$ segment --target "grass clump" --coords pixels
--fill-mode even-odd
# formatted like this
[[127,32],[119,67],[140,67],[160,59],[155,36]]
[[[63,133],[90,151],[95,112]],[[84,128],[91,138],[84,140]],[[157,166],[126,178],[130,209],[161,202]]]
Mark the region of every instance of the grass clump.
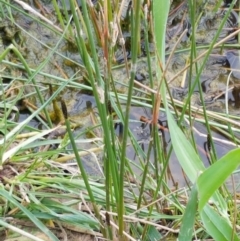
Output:
[[[210,5],[191,1],[185,2],[154,1],[145,4],[138,0],[131,3],[105,1],[91,2],[70,0],[68,6],[64,0],[59,4],[55,1],[44,4],[38,1],[33,5],[18,1],[0,1],[1,14],[4,24],[0,29],[2,45],[0,58],[1,70],[1,168],[0,172],[1,232],[8,238],[17,235],[20,241],[24,235],[32,240],[75,240],[79,238],[117,240],[162,240],[169,238],[184,240],[200,239],[229,240],[239,240],[236,183],[232,184],[233,194],[225,186],[226,179],[232,175],[239,165],[239,149],[234,149],[219,158],[213,128],[228,136],[224,143],[237,147],[239,120],[237,116],[209,110],[201,83],[201,78],[213,51],[224,44],[230,37],[219,39],[234,8],[234,0],[228,7],[210,43],[198,45],[198,32],[204,13],[195,9],[207,9]],[[191,27],[181,33],[174,46],[168,44],[169,27],[177,18],[173,16],[182,16],[180,24],[187,18]],[[205,154],[208,165],[204,161],[199,150],[196,135],[198,122],[206,125],[205,135],[207,148]],[[175,75],[169,74],[172,58],[181,51],[186,53],[184,67]],[[186,185],[178,185],[170,165],[175,154],[179,172],[183,171]],[[184,79],[180,86],[187,86],[185,99],[179,100],[172,94],[177,84],[173,80],[180,78]],[[142,84],[137,80],[143,60],[147,77]],[[201,105],[195,106],[192,101],[197,86]],[[188,32],[189,37],[184,44],[182,40]],[[146,110],[146,116],[134,111]],[[54,124],[52,112],[59,121]],[[171,52],[168,56],[165,51],[169,46]],[[207,49],[199,55],[198,49]],[[238,30],[231,34],[237,35]],[[220,0],[216,6],[221,6]],[[114,58],[120,53],[120,58]]]

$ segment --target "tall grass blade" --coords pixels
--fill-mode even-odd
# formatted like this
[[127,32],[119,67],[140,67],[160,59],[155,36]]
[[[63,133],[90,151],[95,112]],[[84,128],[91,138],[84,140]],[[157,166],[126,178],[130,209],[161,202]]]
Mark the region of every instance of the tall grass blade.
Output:
[[[196,181],[198,175],[205,169],[203,165],[200,161],[199,156],[195,152],[192,146],[188,141],[184,135],[181,130],[177,125],[173,117],[168,108],[166,101],[166,95],[162,92],[168,118],[169,127],[172,144],[177,156],[180,163],[183,169],[188,177],[192,182]],[[221,215],[216,212],[210,207],[206,207],[202,210],[201,215],[205,219],[204,226],[211,236],[215,235],[220,237],[222,230],[214,228],[216,224],[216,228],[219,226],[215,223],[221,219],[224,226],[226,223],[226,225],[230,223],[227,210],[227,204],[223,198],[217,190],[213,195],[213,200]],[[213,222],[212,225],[212,229],[208,224],[209,222]],[[220,238],[215,240],[221,240]],[[181,143],[178,141],[181,140]],[[214,218],[214,220],[211,219]],[[230,231],[233,232],[233,230]]]
[[[95,212],[95,214],[99,221],[100,219],[101,221],[100,217],[99,210],[96,204],[95,200],[91,187],[89,183],[88,177],[84,168],[82,161],[78,152],[77,146],[72,132],[71,127],[67,114],[67,109],[65,104],[63,101],[61,102],[63,113],[64,113],[66,128],[67,126],[67,130],[69,137],[76,159],[76,161],[81,172],[81,175],[84,181],[86,188],[87,191],[93,206],[93,208]],[[101,228],[102,233],[105,237],[106,236],[105,231],[103,228]]]
[[166,27],[168,16],[170,5],[170,1],[168,0],[160,0],[162,1],[157,0],[153,0],[153,13],[154,29],[155,41],[156,49],[161,61],[164,63],[165,57],[165,35]]
[[[197,178],[200,173],[201,172],[205,170],[205,168],[200,158],[196,152],[192,145],[187,139],[184,134],[181,130],[176,123],[176,120],[174,119],[167,106],[167,102],[163,102],[165,103],[167,118],[168,116],[168,121],[170,132],[171,139],[174,150],[183,169],[192,183],[195,183],[197,180]],[[163,95],[163,100],[164,98],[164,93]]]
[[120,176],[119,181],[120,179],[119,192],[119,202],[118,206],[119,224],[119,238],[120,240],[124,240],[123,232],[124,230],[124,222],[123,218],[124,212],[124,175],[125,171],[126,155],[127,141],[129,130],[128,131],[129,123],[130,109],[134,84],[135,75],[136,73],[136,69],[138,50],[138,44],[140,29],[140,21],[141,1],[139,0],[135,0],[133,5],[132,18],[131,24],[132,24],[131,30],[132,36],[131,42],[132,42],[131,50],[132,52],[132,56],[131,71],[129,84],[128,91],[128,96],[126,106],[126,110],[124,122],[124,129],[123,134],[122,145],[120,167]]

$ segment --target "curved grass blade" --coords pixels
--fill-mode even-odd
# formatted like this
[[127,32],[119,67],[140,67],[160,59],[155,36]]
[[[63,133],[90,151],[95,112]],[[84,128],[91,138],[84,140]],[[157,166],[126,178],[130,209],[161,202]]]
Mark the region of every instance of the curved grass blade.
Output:
[[59,241],[59,240],[44,224],[39,220],[26,208],[17,201],[13,196],[9,195],[9,194],[6,190],[0,189],[0,195],[5,198],[10,202],[20,209],[36,226],[37,227],[44,233],[52,240],[55,241]]
[[192,183],[195,183],[200,172],[204,172],[205,168],[199,156],[191,144],[187,139],[184,134],[178,126],[168,108],[168,106],[164,89],[166,89],[164,85],[161,92],[162,93],[164,102],[166,109],[166,113],[168,118],[168,122],[169,126],[171,139],[173,147],[179,162],[184,171]]
[[[168,119],[168,124],[172,143],[180,164],[188,177],[193,183],[196,179],[200,172],[204,171],[205,169],[200,159],[200,158],[194,150],[190,142],[188,141],[183,133],[176,123],[173,117],[168,108],[166,97],[166,92],[164,92],[165,86],[163,85],[162,91],[161,91],[166,110],[167,115]],[[218,228],[218,222],[221,218],[223,225],[229,225],[228,228],[231,229],[229,232],[233,231],[230,226],[230,222],[227,211],[228,210],[226,202],[217,190],[213,195],[213,200],[217,208],[221,215],[216,212],[213,214],[208,210],[203,209],[201,213],[201,217],[204,218],[204,226],[207,232],[212,236],[220,237],[224,231]],[[212,229],[209,225],[210,221],[212,225]],[[226,240],[224,239],[214,239],[217,240]],[[181,140],[181,142],[178,141]]]
[[63,204],[50,199],[43,199],[42,202],[43,206],[44,205],[51,210],[54,210],[55,212],[55,218],[60,218],[65,221],[79,223],[83,226],[89,227],[98,228],[99,224],[98,220],[94,218],[88,214],[81,211],[75,210],[74,208],[68,207],[65,203]]
[[[167,102],[166,95],[165,87],[164,84],[161,93],[162,94],[168,120],[170,135],[173,147],[179,162],[185,173],[192,183],[196,182],[199,175],[201,173],[205,171],[205,168],[199,156],[195,151],[193,147],[177,124],[173,117],[173,116],[169,110]],[[221,195],[217,192],[215,192],[213,196],[213,199],[219,210],[224,217],[228,218],[227,207],[227,205],[225,201]]]
[[209,199],[214,193],[225,181],[239,165],[240,163],[240,149],[236,149],[229,152],[223,157],[221,158],[202,173],[199,177],[197,181],[197,185],[199,194],[199,210],[202,210],[205,205]]
[[27,139],[23,142],[19,144],[13,148],[3,154],[2,160],[2,164],[7,160],[9,159],[7,158],[10,158],[15,154],[22,148],[23,148],[27,145],[34,142],[36,140],[41,138],[46,135],[47,135],[57,129],[59,127],[55,127],[55,128],[49,130],[45,130],[34,136]]
[[204,208],[200,213],[201,218],[203,222],[204,226],[209,234],[213,237],[213,240],[226,241],[232,240],[235,241],[239,241],[239,239],[235,233],[233,236],[233,232],[232,228],[227,220],[219,215],[216,211],[207,204]]
[[24,231],[24,230],[18,228],[6,222],[4,222],[0,217],[0,226],[3,227],[7,228],[7,229],[11,230],[16,233],[21,234],[21,235],[26,237],[32,240],[37,241],[44,241],[44,240],[37,237],[29,233]]

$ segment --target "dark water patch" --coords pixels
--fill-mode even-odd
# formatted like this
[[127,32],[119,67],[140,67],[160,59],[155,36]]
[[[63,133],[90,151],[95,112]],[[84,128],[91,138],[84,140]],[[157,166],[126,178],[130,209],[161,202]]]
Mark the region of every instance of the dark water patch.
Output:
[[[151,137],[151,113],[150,109],[143,108],[139,107],[131,107],[131,115],[130,128],[135,137],[142,149],[144,153],[148,152],[149,145]],[[194,136],[198,153],[206,168],[210,165],[209,161],[210,155],[208,145],[208,138],[207,131],[205,125],[197,122],[194,122],[193,128]],[[169,175],[169,183],[174,186],[177,182],[179,187],[186,186],[184,175],[182,169],[174,152],[172,152],[169,161],[170,172]],[[164,113],[161,113],[159,117],[159,123],[161,127],[159,130],[159,136],[162,147],[161,149],[166,158],[171,148],[171,140],[170,135],[168,129],[168,124],[166,116]],[[234,147],[233,143],[227,144],[229,140],[220,133],[213,131],[212,134],[214,144],[217,151],[217,158],[221,158],[223,156],[229,151],[236,147]],[[135,153],[133,147],[129,146],[127,150],[127,154],[129,159],[139,163],[144,160],[142,157],[139,157],[139,153]],[[182,127],[187,133],[190,128],[188,124],[184,123]],[[154,159],[154,153],[152,149],[150,157],[152,163]],[[135,167],[132,168],[139,174],[139,170]],[[181,145],[181,140],[179,140],[179,145]],[[153,169],[151,174],[154,174]],[[143,123],[143,116],[145,120]]]
[[232,70],[232,74],[235,78],[240,79],[240,58],[239,54],[235,51],[227,51],[226,53],[226,57],[229,63],[230,67]]
[[[40,122],[36,118],[32,118],[28,123],[29,126],[33,128],[35,128],[39,130],[43,129],[42,128],[42,126]],[[28,118],[31,114],[28,110],[21,110],[20,113],[18,122],[20,123]]]
[[240,86],[236,87],[236,85],[231,92],[230,91],[231,95],[229,95],[229,100],[228,100],[230,105],[235,109],[239,109],[240,107]]

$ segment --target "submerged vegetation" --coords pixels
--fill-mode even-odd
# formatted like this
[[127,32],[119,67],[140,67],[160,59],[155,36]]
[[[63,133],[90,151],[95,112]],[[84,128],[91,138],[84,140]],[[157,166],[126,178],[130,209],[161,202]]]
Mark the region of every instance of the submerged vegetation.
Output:
[[221,240],[240,240],[238,166],[240,162],[239,135],[240,97],[239,78],[239,1],[208,0],[204,1],[185,0],[176,1],[162,0],[142,1],[138,0],[106,1],[64,0],[40,1],[0,0],[0,74],[1,89],[0,94],[1,155],[0,186],[0,233],[4,240],[102,240]]

